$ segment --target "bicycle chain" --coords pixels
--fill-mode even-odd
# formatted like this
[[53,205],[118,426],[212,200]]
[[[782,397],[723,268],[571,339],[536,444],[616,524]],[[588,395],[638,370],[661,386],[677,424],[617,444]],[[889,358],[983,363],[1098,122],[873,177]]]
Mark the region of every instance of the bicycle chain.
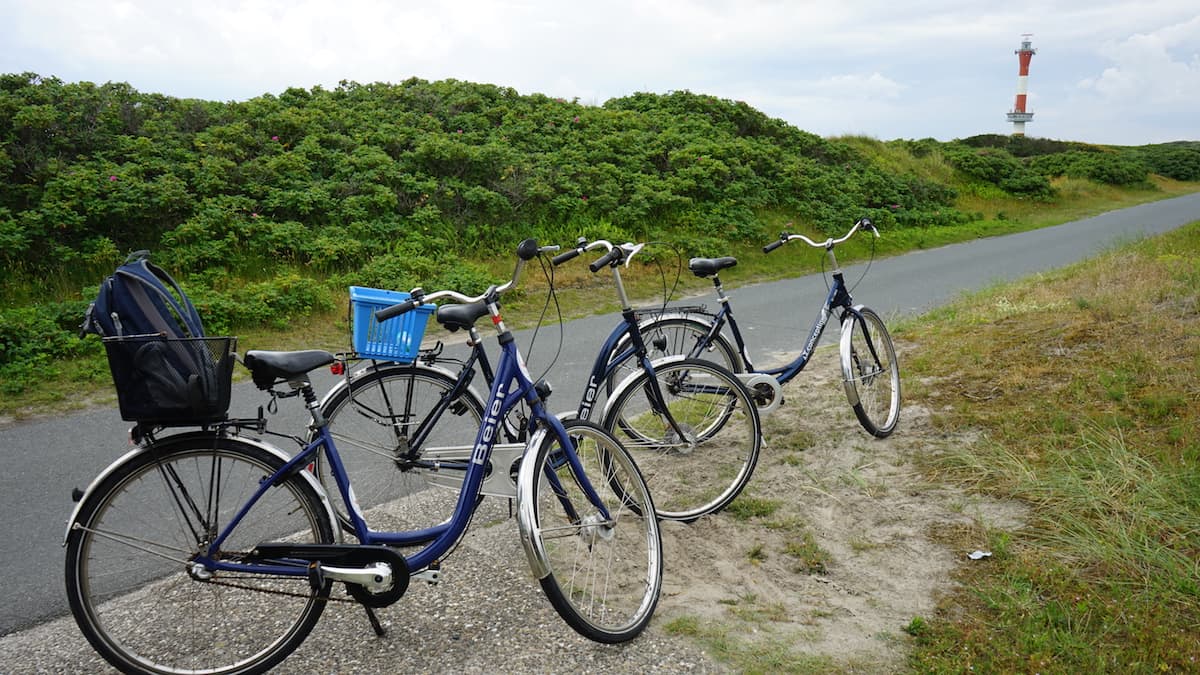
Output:
[[[203,583],[238,589],[254,591],[261,593],[288,597],[309,598],[310,594],[303,594],[295,592],[283,591],[261,588],[250,587],[228,582],[212,580],[208,580]],[[336,602],[360,604],[359,601],[351,597],[337,597],[327,596],[323,599],[328,602]]]

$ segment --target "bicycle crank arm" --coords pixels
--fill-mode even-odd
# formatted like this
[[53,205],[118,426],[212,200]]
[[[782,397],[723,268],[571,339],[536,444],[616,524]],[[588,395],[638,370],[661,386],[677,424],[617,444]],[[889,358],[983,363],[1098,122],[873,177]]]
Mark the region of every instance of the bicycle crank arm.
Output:
[[339,567],[322,565],[317,563],[320,575],[326,579],[354,584],[361,586],[371,593],[381,593],[392,589],[394,584],[391,566],[385,563],[377,562],[362,568]]
[[308,562],[309,579],[314,588],[322,588],[329,581],[343,582],[351,596],[368,607],[385,607],[397,601],[408,589],[411,574],[406,559],[397,551],[385,546],[363,545],[265,542],[257,545],[246,562],[265,562],[283,560],[302,560]]

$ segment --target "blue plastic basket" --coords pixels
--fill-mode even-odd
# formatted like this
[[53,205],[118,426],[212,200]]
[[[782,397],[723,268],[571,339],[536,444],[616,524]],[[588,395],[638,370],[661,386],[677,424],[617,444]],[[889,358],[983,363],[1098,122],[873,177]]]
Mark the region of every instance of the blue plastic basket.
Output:
[[434,305],[423,305],[384,322],[377,321],[374,315],[376,311],[409,299],[410,293],[352,286],[349,289],[351,305],[352,327],[352,346],[359,357],[408,363],[416,359],[430,314],[434,311]]

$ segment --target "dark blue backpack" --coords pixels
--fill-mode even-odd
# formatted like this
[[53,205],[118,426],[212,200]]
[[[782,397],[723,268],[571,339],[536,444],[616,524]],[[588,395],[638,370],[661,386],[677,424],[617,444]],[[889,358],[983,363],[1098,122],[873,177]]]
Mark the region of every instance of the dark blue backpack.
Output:
[[197,311],[174,279],[161,268],[149,262],[149,251],[139,251],[134,253],[109,277],[102,283],[97,298],[88,309],[81,332],[98,334],[102,337],[157,334],[175,338],[204,336],[203,326]]
[[123,419],[162,425],[205,424],[223,419],[229,406],[234,338],[205,338],[201,320],[195,308],[177,283],[161,268],[149,262],[147,251],[137,251],[101,284],[98,296],[88,309],[81,333],[95,333],[103,338]]

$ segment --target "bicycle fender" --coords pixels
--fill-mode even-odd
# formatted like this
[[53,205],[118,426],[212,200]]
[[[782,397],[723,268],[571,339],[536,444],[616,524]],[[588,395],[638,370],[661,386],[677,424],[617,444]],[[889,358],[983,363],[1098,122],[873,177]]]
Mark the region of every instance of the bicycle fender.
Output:
[[[677,320],[700,324],[705,324],[705,331],[715,318],[716,314],[706,311],[699,310],[693,311],[682,311],[676,310],[652,314],[639,319],[638,326],[643,330],[655,323],[666,320]],[[630,340],[629,336],[625,334],[617,343],[609,355],[618,354],[625,350],[629,344]]]
[[[644,370],[639,369],[630,373],[625,379],[620,382],[606,401],[600,419],[602,420],[606,419],[611,406],[614,401],[618,399],[625,389],[632,385],[632,381],[638,376],[644,373]],[[668,356],[651,361],[651,365],[655,367],[685,360],[688,356],[680,354]]]
[[851,367],[851,332],[852,320],[862,320],[862,310],[865,305],[858,304],[848,309],[842,320],[839,347],[840,361],[843,379],[843,385],[849,403],[851,407],[859,405],[861,401],[857,394],[857,390],[850,384],[854,377]]
[[[320,409],[324,409],[333,396],[348,387],[350,382],[372,371],[363,368],[350,374],[349,378],[340,378],[322,397],[319,402]],[[405,367],[413,367],[435,372],[446,377],[451,381],[457,380],[458,374],[440,366],[425,364],[418,365],[405,363]],[[478,401],[485,401],[485,398],[481,398],[473,385],[468,385],[468,390]],[[384,368],[381,372],[388,369]]]
[[[98,487],[107,477],[127,463],[154,449],[168,448],[183,439],[198,436],[212,439],[212,432],[204,431],[195,431],[166,437],[149,446],[136,447],[105,467],[91,482],[75,505],[69,518],[66,522],[63,544],[65,546],[71,530],[76,523],[83,504],[88,500]],[[301,471],[296,474],[306,480],[320,498],[330,523],[337,524],[334,510],[322,485],[310,471]],[[292,458],[275,446],[255,439],[236,437],[237,442],[243,443],[263,449],[285,462]],[[334,527],[337,541],[341,542],[341,527]]]
[[545,425],[540,425],[527,441],[526,452],[519,467],[517,485],[517,518],[521,542],[535,579],[543,579],[551,573],[545,550],[535,544],[532,532],[536,521],[534,491],[535,485],[539,478],[535,454],[547,435],[552,429]]
[[698,323],[710,323],[716,314],[706,311],[668,311],[661,313],[657,313],[639,320],[638,324],[642,327],[661,321],[671,319],[694,321]]

